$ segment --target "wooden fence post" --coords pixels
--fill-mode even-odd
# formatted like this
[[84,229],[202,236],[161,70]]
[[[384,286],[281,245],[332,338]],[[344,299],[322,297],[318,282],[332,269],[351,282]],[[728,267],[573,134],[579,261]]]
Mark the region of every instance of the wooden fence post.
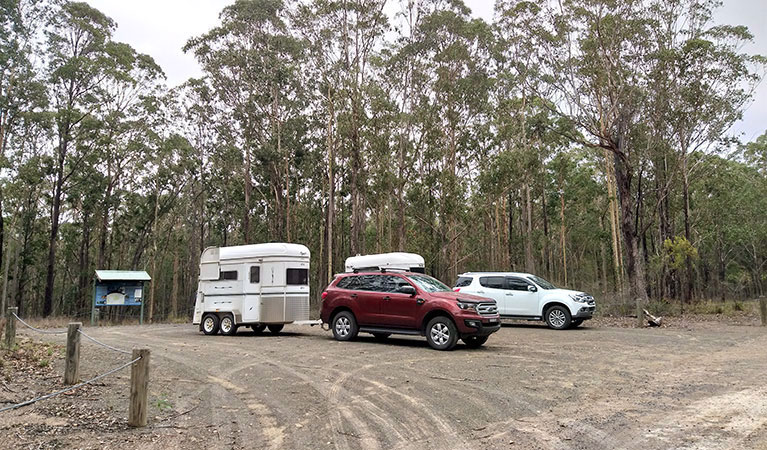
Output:
[[81,337],[79,332],[82,325],[81,321],[74,323],[69,323],[67,334],[67,343],[65,367],[64,384],[69,385],[77,384],[79,377],[79,361]]
[[763,296],[762,295],[759,299],[759,303],[761,318],[761,325],[763,326],[767,326],[767,297]]
[[150,350],[146,348],[133,348],[132,359],[141,358],[131,366],[131,384],[128,425],[134,427],[142,427],[147,426],[148,401],[149,362],[150,356]]
[[5,342],[5,345],[8,350],[12,350],[15,345],[16,325],[16,319],[14,315],[18,312],[18,307],[8,307],[6,314]]

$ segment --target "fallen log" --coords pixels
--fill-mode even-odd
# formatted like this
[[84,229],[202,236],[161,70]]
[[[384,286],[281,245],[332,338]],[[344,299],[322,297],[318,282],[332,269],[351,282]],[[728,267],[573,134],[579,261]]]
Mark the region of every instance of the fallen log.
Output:
[[648,321],[648,325],[652,327],[660,327],[662,323],[662,317],[658,317],[654,316],[651,314],[645,309],[644,308],[643,312]]

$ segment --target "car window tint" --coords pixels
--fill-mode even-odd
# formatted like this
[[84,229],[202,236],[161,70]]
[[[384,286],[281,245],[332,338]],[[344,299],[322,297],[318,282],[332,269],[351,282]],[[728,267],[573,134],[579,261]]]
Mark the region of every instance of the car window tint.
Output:
[[375,287],[374,286],[377,280],[375,280],[375,276],[371,275],[364,275],[356,277],[358,282],[355,285],[354,290],[369,291],[374,291]]
[[463,287],[468,286],[472,283],[473,279],[472,277],[459,277],[457,281],[456,282],[454,287]]
[[503,289],[505,288],[504,279],[503,277],[481,277],[480,282],[481,286],[488,288]]
[[409,282],[404,279],[400,277],[394,276],[386,276],[387,280],[387,292],[395,293],[399,291],[400,287],[405,286],[411,286]]
[[353,289],[351,286],[356,283],[355,282],[357,277],[351,276],[347,277],[345,277],[340,279],[336,285],[337,288],[342,289]]
[[396,278],[388,275],[370,275],[366,281],[367,288],[366,290],[377,292],[390,292],[392,282],[390,278]]
[[511,290],[520,291],[527,291],[530,284],[526,281],[520,278],[512,278],[510,277],[506,279],[507,285],[507,289]]

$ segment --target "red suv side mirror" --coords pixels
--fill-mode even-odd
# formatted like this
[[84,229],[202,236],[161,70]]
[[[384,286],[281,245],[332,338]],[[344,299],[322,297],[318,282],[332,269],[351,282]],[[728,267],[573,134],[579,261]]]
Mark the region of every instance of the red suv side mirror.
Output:
[[400,293],[409,295],[413,296],[417,293],[414,287],[409,285],[405,285],[400,287],[399,288],[397,292]]

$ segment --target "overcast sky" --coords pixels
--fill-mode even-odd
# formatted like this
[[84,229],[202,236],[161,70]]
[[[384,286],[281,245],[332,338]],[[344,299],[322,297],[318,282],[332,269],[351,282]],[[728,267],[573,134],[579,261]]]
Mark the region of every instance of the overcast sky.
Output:
[[[184,54],[181,48],[190,37],[202,34],[217,25],[219,12],[234,0],[87,0],[90,4],[99,9],[117,22],[118,26],[115,38],[131,45],[139,51],[153,57],[166,73],[169,85],[177,85],[189,78],[200,76],[200,68],[191,54]],[[765,24],[767,13],[764,0],[724,0],[724,7],[717,12],[717,22],[735,25],[746,25],[755,36],[754,43],[745,47],[744,51],[767,55],[767,28]],[[750,141],[767,131],[767,80],[758,87],[753,102],[745,112],[743,120],[735,125],[732,132],[738,134],[746,141]],[[465,0],[467,4],[476,15],[492,21],[494,0]]]

